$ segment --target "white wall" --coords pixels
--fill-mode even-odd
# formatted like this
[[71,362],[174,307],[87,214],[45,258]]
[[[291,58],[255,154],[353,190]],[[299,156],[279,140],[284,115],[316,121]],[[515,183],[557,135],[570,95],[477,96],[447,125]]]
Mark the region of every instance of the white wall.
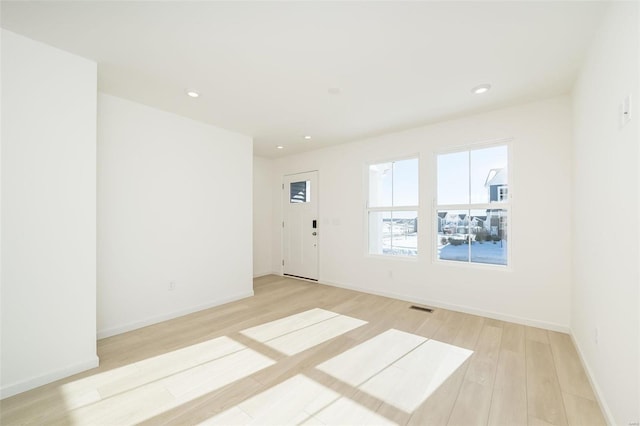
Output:
[[[614,2],[594,43],[574,89],[574,229],[573,236],[574,258],[574,275],[571,326],[575,340],[589,371],[610,422],[621,425],[636,424],[640,419],[639,369],[640,357],[639,340],[640,318],[638,261],[639,257],[639,232],[638,185],[639,101],[639,21],[638,2]],[[621,129],[619,118],[619,105],[627,94],[632,94],[634,116],[628,125]]]
[[260,276],[272,273],[272,238],[273,208],[272,204],[273,160],[256,156],[253,159],[253,276]]
[[[313,170],[319,170],[320,224],[320,281],[361,290],[554,329],[568,331],[571,275],[571,195],[571,105],[568,96],[548,100],[360,141],[276,160],[274,172],[273,271],[281,271],[280,222],[282,213],[280,184],[284,174]],[[462,265],[452,266],[433,262],[433,239],[431,202],[435,192],[434,151],[501,138],[512,138],[512,213],[509,219],[513,268],[509,271]],[[367,256],[365,246],[365,220],[364,167],[367,162],[396,158],[416,153],[420,155],[421,233],[419,239],[420,254],[417,262]]]
[[[252,295],[252,138],[114,97],[99,93],[98,105],[98,337],[105,337],[194,311]],[[170,281],[175,281],[175,290],[169,291]]]
[[96,91],[97,71],[95,63],[6,31],[2,30],[2,232],[1,351],[1,393],[5,397],[97,365],[96,346]]

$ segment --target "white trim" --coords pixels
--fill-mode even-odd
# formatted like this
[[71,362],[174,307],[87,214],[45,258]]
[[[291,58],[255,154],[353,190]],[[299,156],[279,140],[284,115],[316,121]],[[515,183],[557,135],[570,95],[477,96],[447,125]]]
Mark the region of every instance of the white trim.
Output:
[[99,366],[99,358],[96,356],[87,360],[58,370],[6,386],[0,389],[0,399],[7,398],[36,388],[53,382],[79,373]]
[[374,291],[370,289],[357,286],[326,281],[320,281],[317,283],[325,285],[352,290],[364,293],[387,297],[418,304],[436,307],[453,311],[465,313],[489,318],[549,330],[570,334],[571,329],[566,325],[559,324],[527,318],[503,314],[495,312],[483,310],[462,305],[452,304],[435,300],[412,297],[392,292]]
[[434,210],[457,210],[462,211],[491,209],[496,210],[510,210],[510,204],[506,202],[495,202],[493,203],[485,203],[463,204],[446,204],[438,205],[434,203]]
[[253,279],[258,278],[270,275],[279,275],[279,273],[278,272],[268,271],[267,272],[255,273],[254,272]]
[[595,379],[591,369],[584,356],[580,346],[572,330],[567,334],[569,334],[578,354],[580,361],[595,395],[597,401],[608,425],[615,425],[616,423],[612,413],[603,396],[604,394]]
[[491,270],[503,272],[512,272],[513,268],[509,265],[493,264],[477,262],[460,261],[444,259],[437,259],[432,263],[436,266],[448,267],[463,268],[471,268]]
[[315,169],[317,170],[310,170],[302,172],[288,173],[283,174],[283,178],[282,183],[284,183],[284,177],[289,176],[293,176],[310,173],[316,172],[319,170]]
[[415,262],[419,261],[419,252],[417,256],[403,255],[392,255],[376,254],[366,253],[364,258],[369,258],[383,261],[388,260],[397,260],[411,262]]
[[383,212],[404,211],[419,211],[419,206],[417,205],[412,205],[414,206],[391,207],[388,206],[384,207],[369,207],[366,209],[370,212]]
[[203,304],[173,312],[152,317],[142,320],[122,325],[101,330],[98,330],[97,335],[98,340],[120,334],[165,321],[217,306],[254,296],[253,289],[251,291],[220,299]]
[[368,173],[368,167],[372,165],[388,163],[396,162],[401,161],[408,160],[416,158],[420,161],[420,151],[401,156],[391,157],[392,158],[386,157],[385,159],[369,161],[365,163],[365,167]]
[[511,136],[510,137],[506,137],[486,140],[482,141],[475,141],[462,144],[441,149],[435,151],[436,154],[443,154],[454,153],[464,151],[474,150],[493,147],[503,145],[507,145],[511,146],[511,144],[515,139],[515,137]]
[[316,284],[320,281],[316,280],[298,276],[290,275],[283,274],[282,277],[284,278],[288,278],[297,280],[313,284]]
[[280,180],[281,186],[279,206],[280,211],[279,224],[278,226],[280,239],[280,259],[278,260],[279,270],[278,275],[282,276],[284,272],[284,265],[283,265],[285,253],[284,248],[284,225],[285,209],[284,207],[285,193],[288,194],[289,189],[285,190],[284,185],[285,177],[289,175],[283,174]]

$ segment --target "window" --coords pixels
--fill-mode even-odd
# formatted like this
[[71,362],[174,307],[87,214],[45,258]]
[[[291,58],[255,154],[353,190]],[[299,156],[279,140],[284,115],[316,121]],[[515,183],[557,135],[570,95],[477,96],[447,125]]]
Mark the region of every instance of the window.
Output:
[[310,202],[310,181],[302,181],[298,182],[290,182],[290,203],[306,203]]
[[368,248],[370,254],[397,256],[417,256],[418,212],[418,158],[413,158],[404,160],[373,164],[368,167],[369,193],[367,212],[368,226]]
[[508,145],[502,145],[478,149],[441,154],[437,156],[437,191],[435,213],[437,236],[436,240],[438,260],[481,264],[508,265],[508,220],[510,205],[508,185]]
[[497,194],[497,201],[498,201],[502,202],[507,201],[508,195],[508,187],[506,186],[499,186],[497,189],[498,193]]

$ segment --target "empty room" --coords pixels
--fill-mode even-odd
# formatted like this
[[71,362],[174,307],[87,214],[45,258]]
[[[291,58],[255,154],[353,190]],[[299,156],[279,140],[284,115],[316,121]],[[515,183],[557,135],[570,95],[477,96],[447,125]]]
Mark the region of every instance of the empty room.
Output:
[[0,425],[500,425],[640,425],[640,2],[624,1],[1,1],[0,118]]

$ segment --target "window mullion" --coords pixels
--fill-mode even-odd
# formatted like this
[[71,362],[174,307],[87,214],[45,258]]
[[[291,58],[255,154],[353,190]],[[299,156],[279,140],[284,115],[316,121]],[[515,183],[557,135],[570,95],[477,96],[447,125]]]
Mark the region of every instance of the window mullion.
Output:
[[394,162],[391,162],[391,205],[393,208],[394,204]]
[[467,204],[439,205],[437,204],[434,206],[436,210],[474,210],[493,209],[497,209],[508,210],[511,204],[507,202],[502,202],[500,203],[489,203]]
[[468,164],[467,162],[468,168],[468,183],[467,181],[468,187],[468,200],[467,202],[470,206],[471,204],[471,155],[471,150],[469,150],[467,154],[468,154]]
[[[393,231],[394,217],[393,210],[392,210],[390,215],[391,219],[391,223],[390,224],[391,228],[390,237],[390,246],[392,253],[394,249],[394,238]],[[392,190],[392,195],[393,193],[393,188]],[[393,199],[393,194],[392,196],[392,201]],[[392,182],[393,184],[393,179]]]
[[399,211],[415,211],[419,210],[419,206],[401,206],[397,207],[389,206],[383,206],[381,207],[368,207],[367,211],[374,212]]

